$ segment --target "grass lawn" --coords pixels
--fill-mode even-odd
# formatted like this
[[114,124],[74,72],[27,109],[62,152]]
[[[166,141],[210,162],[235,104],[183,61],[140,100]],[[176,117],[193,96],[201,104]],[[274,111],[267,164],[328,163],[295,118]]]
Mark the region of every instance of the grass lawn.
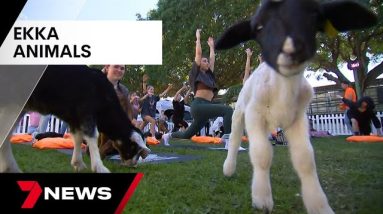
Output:
[[[174,153],[182,155],[199,155],[200,159],[187,162],[179,162],[156,164],[142,164],[136,169],[126,168],[111,162],[105,161],[106,166],[113,172],[143,172],[144,176],[126,207],[123,213],[254,213],[251,203],[250,187],[251,183],[252,170],[247,151],[239,154],[236,174],[231,178],[223,177],[222,166],[226,156],[226,151],[214,151],[205,149],[214,145],[197,145],[188,141],[171,141],[172,147],[155,146],[151,147],[154,153]],[[346,143],[343,137],[333,137],[331,138],[313,139],[312,143],[314,147],[318,172],[322,186],[328,198],[330,205],[336,213],[364,213],[368,214],[383,213],[383,143],[373,144],[362,144]],[[299,181],[292,167],[288,152],[288,148],[284,146],[275,146],[274,151],[274,156],[271,175],[274,204],[274,213],[279,214],[294,213],[305,213],[305,211],[300,193]],[[69,156],[55,151],[40,151],[33,149],[28,145],[14,145],[14,153],[22,170],[26,172],[72,172]],[[86,162],[89,167],[89,160],[86,156]],[[245,148],[248,144],[242,144]]]

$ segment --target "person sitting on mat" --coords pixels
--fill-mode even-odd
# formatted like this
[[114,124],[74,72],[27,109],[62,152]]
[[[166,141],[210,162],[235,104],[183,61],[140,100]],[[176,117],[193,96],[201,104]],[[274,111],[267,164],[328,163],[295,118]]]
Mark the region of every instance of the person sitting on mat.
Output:
[[348,116],[350,118],[353,132],[354,132],[354,135],[371,135],[371,120],[374,125],[377,131],[377,135],[382,136],[382,131],[381,127],[382,127],[380,120],[377,118],[375,110],[375,105],[371,97],[366,96],[361,98],[356,102],[353,102],[338,95],[338,97],[342,99],[343,103],[344,103],[349,107]]

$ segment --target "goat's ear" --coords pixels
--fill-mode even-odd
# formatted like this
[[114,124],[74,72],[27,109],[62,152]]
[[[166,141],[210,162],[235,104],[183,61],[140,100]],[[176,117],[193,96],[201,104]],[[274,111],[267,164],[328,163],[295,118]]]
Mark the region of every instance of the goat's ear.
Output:
[[371,11],[357,2],[344,0],[346,1],[334,1],[326,2],[321,4],[321,14],[325,21],[324,21],[322,26],[320,26],[320,30],[324,31],[329,34],[337,31],[344,32],[344,31],[361,29],[371,27],[377,23],[377,16]]
[[250,40],[252,37],[250,22],[250,20],[248,20],[236,24],[227,29],[221,36],[217,41],[216,39],[215,47],[217,50],[228,49],[243,42]]

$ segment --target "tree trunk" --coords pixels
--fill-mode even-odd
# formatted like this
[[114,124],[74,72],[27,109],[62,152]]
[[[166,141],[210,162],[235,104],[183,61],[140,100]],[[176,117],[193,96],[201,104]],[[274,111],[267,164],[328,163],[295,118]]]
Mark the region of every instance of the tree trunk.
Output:
[[358,99],[362,97],[364,92],[362,89],[363,87],[362,80],[364,79],[364,75],[363,72],[360,71],[360,69],[357,69],[353,71],[355,87],[356,94]]
[[[330,81],[334,81],[336,84],[340,84],[340,81],[344,80],[348,80],[339,69],[338,67],[328,68],[326,69],[327,73],[325,73],[322,75]],[[336,74],[338,76],[336,77],[327,72],[332,72]]]

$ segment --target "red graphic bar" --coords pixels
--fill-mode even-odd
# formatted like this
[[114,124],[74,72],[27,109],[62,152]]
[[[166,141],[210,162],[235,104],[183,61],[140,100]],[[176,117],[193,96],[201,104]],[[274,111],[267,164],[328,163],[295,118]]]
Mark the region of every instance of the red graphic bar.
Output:
[[128,189],[120,203],[115,212],[115,214],[121,214],[126,204],[129,200],[130,198],[133,194],[135,190],[143,176],[143,173],[137,173],[137,174],[134,179],[132,183]]

